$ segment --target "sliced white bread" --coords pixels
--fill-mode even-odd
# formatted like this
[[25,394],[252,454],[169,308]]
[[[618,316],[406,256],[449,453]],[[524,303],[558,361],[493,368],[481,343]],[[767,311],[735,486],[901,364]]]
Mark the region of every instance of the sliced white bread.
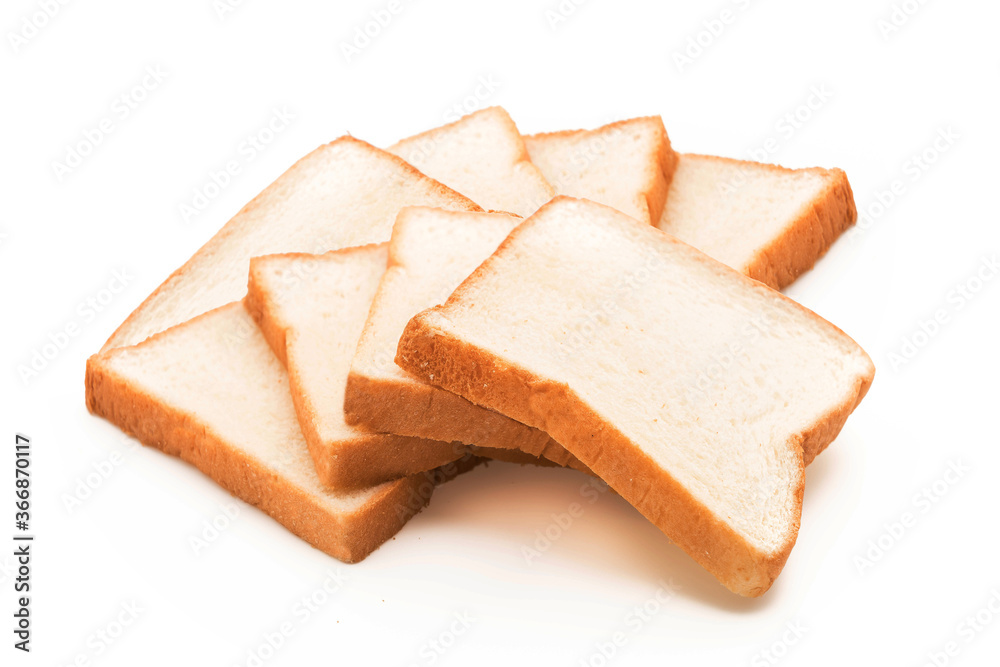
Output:
[[783,567],[799,531],[805,463],[830,443],[869,388],[875,370],[870,359],[851,338],[812,312],[670,236],[596,203],[559,197],[516,228],[495,254],[477,269],[443,305],[424,311],[409,322],[399,342],[397,364],[420,378],[552,435],[733,592],[752,597],[765,593]]
[[532,161],[560,195],[586,198],[615,208],[641,221],[651,224],[660,219],[677,160],[660,116],[629,119],[609,124],[593,130],[575,130],[538,134],[524,137]]
[[660,229],[692,245],[725,264],[776,289],[786,286],[811,267],[843,232],[856,222],[857,213],[851,187],[843,170],[822,168],[788,169],[773,165],[702,155],[680,154],[663,213],[657,224]]
[[388,268],[381,278],[347,378],[346,394],[342,400],[347,422],[376,431],[503,449],[516,449],[563,464],[585,469],[579,461],[545,433],[500,414],[475,405],[457,395],[431,385],[402,370],[394,361],[398,341],[409,319],[426,308],[443,303],[471,272],[492,254],[512,230],[521,222],[521,218],[501,213],[452,212],[424,207],[407,207],[397,216],[389,246]]
[[297,421],[285,371],[243,306],[234,302],[153,336],[137,346],[116,348],[89,358],[87,365],[87,406],[93,413],[105,417],[147,445],[188,461],[236,496],[266,512],[299,537],[332,556],[347,562],[359,561],[392,536],[427,503],[434,485],[469,466],[469,462],[456,463],[430,475],[422,474],[354,492],[334,493],[324,487],[317,475]]
[[335,490],[363,487],[431,469],[462,457],[468,452],[462,445],[379,433],[347,425],[344,416],[344,396],[348,373],[371,303],[387,264],[386,243],[334,251],[321,255],[293,254],[272,255],[251,259],[246,305],[270,346],[289,372],[289,385],[299,423],[321,482]]
[[293,252],[321,253],[332,249],[386,241],[399,208],[408,205],[428,205],[460,210],[481,210],[474,203],[428,177],[395,156],[354,138],[344,137],[319,148],[297,162],[242,209],[227,224],[147,298],[105,343],[103,350],[138,343],[149,336],[209,310],[244,297],[250,257],[274,253]]
[[402,158],[430,177],[465,195],[486,209],[511,212],[523,216],[529,215],[556,193],[529,158],[524,141],[510,116],[501,107],[490,107],[468,115],[452,123],[405,139],[390,147],[388,151]]
[[560,195],[585,198],[617,208],[696,247],[716,259],[776,289],[784,288],[813,266],[843,232],[856,222],[857,214],[851,188],[844,172],[838,169],[788,169],[775,165],[702,155],[674,153],[659,117],[624,120],[593,130],[566,131],[524,137],[531,158]]

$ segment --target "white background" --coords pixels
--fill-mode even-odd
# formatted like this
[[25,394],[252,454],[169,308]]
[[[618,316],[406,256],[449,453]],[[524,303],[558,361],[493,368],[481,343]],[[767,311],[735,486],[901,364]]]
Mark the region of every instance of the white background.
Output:
[[[16,430],[34,437],[33,654],[12,650],[10,548],[1,550],[3,664],[248,664],[248,656],[287,620],[294,632],[264,664],[451,664],[767,665],[875,664],[922,665],[955,641],[951,665],[994,665],[1000,650],[1000,614],[984,611],[978,632],[963,624],[1000,592],[998,518],[998,278],[983,281],[971,300],[957,295],[1000,249],[996,207],[1000,55],[996,2],[905,2],[912,14],[888,35],[879,26],[894,10],[890,1],[663,3],[590,0],[552,27],[546,13],[559,3],[409,1],[350,63],[340,47],[386,2],[246,2],[220,18],[211,0],[164,3],[68,2],[24,44],[11,44],[39,9],[31,0],[3,3],[0,258],[3,324],[2,438],[10,443]],[[434,126],[475,91],[482,77],[496,88],[476,104],[503,104],[525,132],[587,127],[637,115],[661,114],[676,149],[740,157],[764,148],[768,159],[789,166],[839,166],[849,174],[867,228],[842,238],[819,265],[786,292],[852,334],[874,358],[878,371],[872,391],[835,443],[809,468],[801,533],[784,572],[767,595],[755,601],[732,596],[619,498],[606,495],[590,505],[580,491],[587,478],[573,472],[491,464],[439,489],[430,507],[361,565],[342,566],[228,494],[188,465],[141,447],[84,409],[84,364],[129,312],[247,201],[307,151],[346,132],[380,145]],[[185,222],[179,209],[231,158],[242,168],[200,214]],[[521,552],[572,503],[583,501],[585,513],[530,565]],[[106,117],[113,131],[61,181],[52,167]],[[17,369],[69,324],[76,332],[37,376],[22,381]],[[296,117],[250,161],[239,147],[264,127],[277,107]],[[166,77],[123,119],[114,100],[142,83],[146,67],[160,67]],[[232,501],[240,515],[197,556],[189,542]],[[306,621],[295,604],[321,587],[330,571],[349,577]],[[10,449],[4,456],[0,533],[6,545],[13,521]],[[947,320],[902,364],[892,359],[939,309]],[[109,647],[96,636],[134,602],[142,611]],[[65,504],[96,468],[113,469],[72,511]],[[117,270],[128,282],[98,314],[85,305],[109,286]],[[428,652],[429,641],[448,638],[456,613],[473,619],[444,653]],[[666,603],[653,602],[658,586],[671,580],[682,588]],[[620,631],[626,642],[604,663],[599,649]],[[677,65],[691,38],[706,45],[687,64]],[[894,538],[888,529],[908,512],[915,520]],[[649,602],[655,611],[637,623],[633,610]],[[934,503],[914,498],[936,482]],[[922,170],[912,159],[925,153],[934,161]],[[969,468],[946,482],[951,463]]]

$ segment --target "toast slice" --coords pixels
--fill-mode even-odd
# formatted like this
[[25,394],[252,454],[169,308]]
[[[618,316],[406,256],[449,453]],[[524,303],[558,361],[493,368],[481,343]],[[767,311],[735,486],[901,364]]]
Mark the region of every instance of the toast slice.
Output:
[[365,489],[344,493],[331,492],[320,483],[296,419],[285,371],[242,305],[237,302],[211,311],[154,336],[135,346],[117,348],[92,356],[87,363],[87,405],[92,413],[105,417],[146,444],[191,463],[231,493],[266,512],[292,532],[327,554],[346,562],[359,562],[394,534],[428,502],[434,485],[473,465],[468,459],[427,475],[417,475]]
[[378,433],[348,425],[344,418],[344,396],[348,373],[371,303],[387,263],[387,244],[380,244],[329,252],[323,255],[283,254],[251,259],[246,306],[263,333],[268,344],[287,369],[296,415],[321,483],[336,490],[359,488],[431,469],[464,456],[468,451],[459,444]]
[[405,139],[390,147],[388,151],[402,158],[428,176],[465,195],[486,209],[511,212],[523,216],[529,215],[554,196],[555,192],[539,170],[529,159],[525,143],[511,117],[501,107],[490,107],[475,112],[447,125]]
[[158,287],[125,321],[107,341],[101,351],[138,343],[150,336],[207,311],[244,297],[250,257],[274,253],[293,252],[321,253],[333,249],[387,241],[397,211],[405,205],[425,205],[462,210],[480,210],[475,203],[426,176],[397,157],[352,137],[343,137],[303,157],[249,203],[183,265]]
[[517,449],[561,464],[587,470],[579,461],[544,432],[478,406],[457,395],[428,384],[401,369],[394,361],[398,341],[409,319],[422,310],[441,303],[481,264],[522,220],[504,213],[451,212],[423,207],[407,207],[397,216],[389,246],[388,264],[373,301],[347,378],[346,393],[342,401],[347,422],[370,430],[503,449]]
[[844,172],[838,169],[809,168],[792,170],[773,165],[702,155],[680,154],[664,210],[657,227],[737,270],[776,289],[785,287],[814,265],[840,235],[856,222],[857,213],[851,187]]
[[560,195],[585,198],[613,207],[641,221],[651,224],[660,219],[677,160],[660,116],[651,116],[620,121],[592,130],[563,131],[525,136],[529,157]]
[[764,594],[781,570],[798,535],[806,463],[833,440],[870,385],[875,371],[871,360],[852,339],[814,313],[668,235],[597,203],[558,197],[514,230],[502,246],[455,291],[445,304],[420,313],[408,323],[399,343],[397,364],[420,378],[552,435],[732,591],[749,597]]

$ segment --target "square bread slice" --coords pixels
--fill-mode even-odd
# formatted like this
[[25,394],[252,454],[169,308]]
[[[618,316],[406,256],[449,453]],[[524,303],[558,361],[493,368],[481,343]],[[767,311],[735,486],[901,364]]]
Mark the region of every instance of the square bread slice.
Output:
[[388,265],[376,292],[347,377],[347,387],[342,402],[347,422],[370,430],[503,449],[516,449],[585,471],[586,467],[545,433],[499,414],[474,405],[462,397],[426,383],[401,369],[394,361],[398,341],[409,319],[422,310],[443,303],[471,272],[490,256],[522,219],[505,213],[467,213],[420,207],[403,208],[395,221],[389,246]]
[[531,160],[553,186],[558,194],[589,199],[615,208],[649,225],[660,219],[677,160],[660,116],[650,116],[615,122],[593,130],[572,130],[526,136],[525,141]]
[[428,502],[434,485],[473,465],[466,460],[443,469],[352,492],[332,493],[319,481],[295,415],[285,371],[243,306],[239,302],[219,308],[158,334],[137,345],[113,349],[89,358],[86,389],[88,408],[146,444],[191,463],[231,493],[268,514],[295,534],[326,553],[345,562],[359,562],[394,534]]
[[485,209],[510,212],[522,216],[530,215],[556,193],[529,158],[524,141],[508,112],[499,107],[490,107],[468,115],[452,123],[405,139],[388,148],[390,152],[402,158],[425,174],[473,200]]
[[299,423],[321,483],[337,490],[364,487],[431,469],[462,457],[468,452],[462,445],[379,433],[348,425],[344,417],[345,387],[354,354],[379,282],[386,268],[388,253],[386,243],[334,251],[321,255],[287,254],[258,257],[251,260],[246,306],[289,375],[289,385]]
[[399,342],[397,364],[422,379],[550,434],[731,590],[745,596],[761,596],[780,572],[798,535],[806,463],[833,440],[869,388],[875,369],[870,359],[852,339],[814,313],[668,235],[597,203],[558,197],[516,228],[498,250],[457,289],[445,304],[420,313],[409,322]]
[[481,210],[476,204],[416,170],[396,156],[351,137],[342,137],[303,157],[249,203],[183,265],[161,284],[126,320],[105,344],[101,351],[142,342],[145,338],[214,308],[244,297],[250,257],[274,253],[297,252],[321,253],[332,249],[387,241],[397,211],[405,205],[427,205],[462,210]]
[[838,169],[787,169],[779,166],[703,155],[680,154],[663,213],[657,224],[658,228],[686,242],[727,265],[776,289],[785,287],[814,265],[840,235],[856,222],[857,213],[851,187],[844,172]]

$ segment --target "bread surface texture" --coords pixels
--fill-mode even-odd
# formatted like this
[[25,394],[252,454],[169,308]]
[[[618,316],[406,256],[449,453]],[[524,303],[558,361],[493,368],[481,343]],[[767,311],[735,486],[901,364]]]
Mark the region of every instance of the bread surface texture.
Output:
[[358,562],[393,535],[428,502],[436,478],[418,475],[365,489],[340,493],[328,491],[317,475],[296,418],[285,370],[242,305],[237,301],[155,335],[137,346],[116,348],[89,358],[86,391],[89,411],[106,418],[145,444],[191,463],[237,497],[257,507],[313,546],[345,562]]
[[468,452],[461,444],[401,436],[348,425],[344,416],[345,388],[351,363],[379,282],[385,272],[388,254],[386,243],[334,251],[321,255],[295,254],[271,255],[251,259],[246,305],[273,351],[285,364],[296,414],[321,482],[334,489],[341,490],[364,487],[431,469],[460,458]]
[[787,169],[779,166],[704,155],[680,154],[663,212],[657,223],[658,228],[686,242],[727,265],[776,289],[785,287],[814,265],[840,235],[856,222],[857,213],[852,190],[844,172],[838,169]]
[[571,130],[525,136],[525,141],[531,158],[559,194],[589,199],[612,207],[650,225],[660,219],[677,160],[661,118],[657,115],[615,122],[592,130]]
[[470,114],[456,121],[403,140],[389,147],[388,151],[402,158],[430,177],[465,195],[485,209],[510,212],[522,216],[529,215],[555,195],[554,190],[530,159],[523,138],[508,113],[500,107],[489,107]]
[[545,433],[499,414],[475,405],[460,396],[431,385],[402,370],[394,361],[398,341],[409,319],[422,310],[441,303],[491,254],[522,219],[503,213],[453,212],[422,207],[403,208],[396,220],[389,245],[388,268],[382,276],[348,375],[344,409],[348,423],[372,430],[498,449],[519,449],[531,455],[544,457],[560,464],[585,469],[580,462]]
[[301,159],[249,203],[183,265],[161,284],[108,339],[101,351],[142,342],[146,337],[245,296],[249,258],[260,255],[290,252],[321,253],[332,249],[387,241],[397,211],[405,205],[426,205],[463,210],[480,210],[473,202],[426,176],[396,156],[351,137],[343,137],[321,147]]
[[409,322],[401,338],[396,361],[405,370],[480,405],[547,432],[640,511],[732,591],[749,597],[763,594],[779,574],[797,537],[806,463],[831,442],[868,389],[875,371],[870,359],[852,339],[814,313],[668,235],[597,203],[559,197],[515,229],[496,252],[463,283],[445,304],[420,313]]

